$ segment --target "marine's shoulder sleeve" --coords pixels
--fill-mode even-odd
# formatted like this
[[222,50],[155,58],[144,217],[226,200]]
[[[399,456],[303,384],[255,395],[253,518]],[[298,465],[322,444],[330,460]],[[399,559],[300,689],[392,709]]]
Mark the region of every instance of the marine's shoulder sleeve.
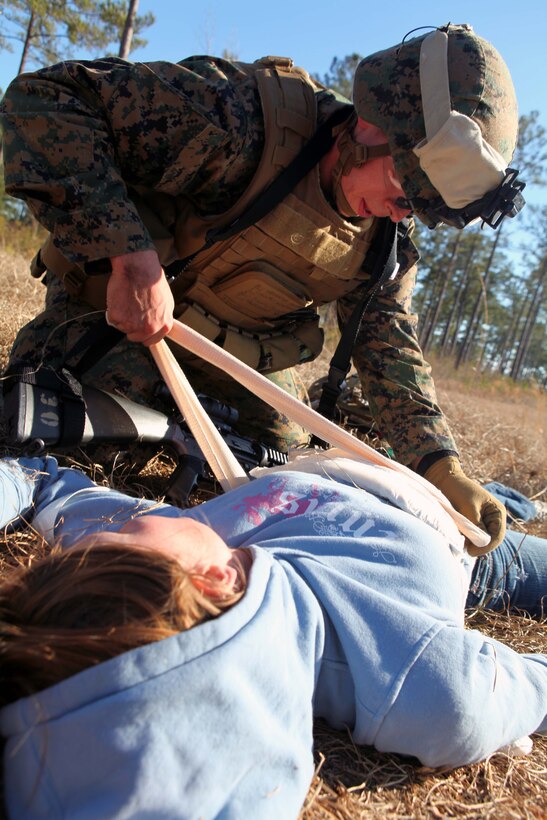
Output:
[[224,170],[247,148],[248,113],[234,79],[206,59],[175,63],[131,63],[113,58],[93,61],[69,61],[15,78],[6,92],[2,108],[6,191],[25,200],[39,221],[52,233],[54,244],[73,262],[79,263],[154,247],[131,195],[131,190],[178,196],[207,182],[207,165],[216,163],[220,151]]
[[[365,393],[382,436],[390,441],[399,460],[408,464],[415,458],[440,449],[457,450],[447,421],[438,403],[430,366],[425,360],[417,336],[418,317],[412,313],[412,297],[415,285],[419,255],[411,239],[409,235],[400,243],[398,256],[400,267],[396,277],[371,297],[365,312],[353,354],[353,361],[359,373]],[[346,323],[354,307],[370,284],[366,281],[363,286],[339,300],[338,313],[342,326]]]

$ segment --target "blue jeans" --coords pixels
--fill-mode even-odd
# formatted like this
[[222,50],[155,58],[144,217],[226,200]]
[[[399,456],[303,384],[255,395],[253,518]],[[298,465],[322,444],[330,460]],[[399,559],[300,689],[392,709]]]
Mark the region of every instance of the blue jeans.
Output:
[[478,607],[499,611],[510,608],[514,608],[524,610],[535,616],[547,615],[547,540],[512,530],[508,530],[502,544],[495,550],[477,559],[473,571],[466,606],[470,608]]

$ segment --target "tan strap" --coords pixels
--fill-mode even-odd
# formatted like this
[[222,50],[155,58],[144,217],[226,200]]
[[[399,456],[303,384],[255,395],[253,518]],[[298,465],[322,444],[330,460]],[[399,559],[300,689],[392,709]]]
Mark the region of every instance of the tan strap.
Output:
[[420,82],[423,113],[427,140],[431,141],[435,135],[449,118],[451,111],[451,101],[449,85],[448,58],[448,38],[447,33],[438,29],[424,38],[420,51]]
[[176,320],[168,337],[186,349],[229,374],[240,383],[279,412],[284,413],[320,439],[334,446],[341,447],[346,455],[388,467],[396,473],[403,473],[407,478],[432,494],[452,517],[461,533],[477,546],[482,547],[489,543],[490,537],[453,508],[447,498],[428,481],[404,465],[389,459],[350,434],[274,384],[265,377],[180,322]]
[[240,486],[250,480],[204,409],[183,371],[165,342],[162,340],[149,348],[158,368],[190,430],[196,440],[212,471],[224,491]]
[[339,139],[337,144],[339,155],[336,163],[333,169],[332,178],[333,189],[338,185],[342,176],[347,176],[354,167],[359,167],[371,160],[380,157],[386,156],[390,154],[389,146],[387,143],[375,146],[369,146],[356,141],[352,132],[351,126],[349,126]]

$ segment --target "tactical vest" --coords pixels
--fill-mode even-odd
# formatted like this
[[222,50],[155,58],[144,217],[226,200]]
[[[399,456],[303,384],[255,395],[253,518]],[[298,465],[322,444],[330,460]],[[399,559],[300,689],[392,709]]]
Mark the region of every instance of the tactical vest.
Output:
[[[174,282],[175,316],[217,343],[254,368],[268,373],[316,358],[324,343],[316,308],[354,290],[365,276],[362,266],[374,233],[375,219],[347,222],[332,208],[321,190],[318,166],[314,167],[276,207],[251,227],[202,251],[208,231],[230,225],[268,184],[296,157],[315,130],[317,117],[316,97],[312,81],[304,70],[293,66],[291,59],[269,57],[250,64],[238,63],[238,67],[257,83],[263,111],[265,142],[262,158],[250,184],[235,204],[220,216],[202,217],[184,197],[177,197],[177,214],[174,227],[164,227],[172,221],[172,205],[163,194],[135,193],[135,202],[153,239],[163,266],[197,253]],[[94,305],[104,307],[105,277],[80,277],[72,265],[60,265],[60,253],[50,246],[42,248],[41,262],[63,279],[66,289]],[[162,219],[162,206],[168,213]]]

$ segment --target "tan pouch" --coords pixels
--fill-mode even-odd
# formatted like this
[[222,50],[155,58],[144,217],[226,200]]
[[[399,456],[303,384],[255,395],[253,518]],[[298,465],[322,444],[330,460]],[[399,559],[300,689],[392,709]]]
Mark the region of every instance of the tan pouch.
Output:
[[299,283],[269,264],[261,262],[249,265],[228,276],[212,287],[213,292],[230,307],[235,308],[244,304],[246,313],[259,320],[276,318],[290,312],[309,306],[312,301]]
[[[184,292],[184,299],[199,306],[219,320],[249,331],[267,331],[273,327],[273,323],[265,320],[261,321],[240,309],[233,309],[209,287],[202,281],[196,281]],[[183,310],[185,306],[184,301],[177,303],[176,308]],[[247,304],[240,306],[247,310],[250,306],[250,301],[247,297]]]
[[262,338],[262,358],[260,370],[263,373],[273,372],[294,366],[315,359],[322,350],[324,338],[323,331],[316,322],[309,322],[298,326],[291,332]]
[[209,285],[204,282],[205,277],[199,274],[193,284],[181,295],[183,300],[196,303],[219,319],[249,331],[266,332],[275,326],[275,320],[287,313],[309,306],[312,302],[302,285],[270,264],[260,261],[247,264],[217,281]]
[[218,321],[205,313],[197,306],[187,305],[175,317],[213,342],[216,341],[221,333],[223,340],[221,345],[223,349],[232,354],[255,370],[259,363],[261,355],[261,345],[259,339],[249,334],[241,333],[234,329],[222,329]]
[[[293,324],[286,332],[250,334],[231,327],[222,327],[216,318],[208,315],[198,305],[189,305],[184,307],[179,306],[175,317],[223,348],[254,369],[259,369],[263,373],[275,372],[314,359],[321,351],[323,344],[323,332],[316,321],[305,322],[300,325]],[[219,372],[218,378],[229,378]],[[176,354],[177,358],[184,359],[184,355]],[[194,365],[199,367],[199,362],[191,361]]]

